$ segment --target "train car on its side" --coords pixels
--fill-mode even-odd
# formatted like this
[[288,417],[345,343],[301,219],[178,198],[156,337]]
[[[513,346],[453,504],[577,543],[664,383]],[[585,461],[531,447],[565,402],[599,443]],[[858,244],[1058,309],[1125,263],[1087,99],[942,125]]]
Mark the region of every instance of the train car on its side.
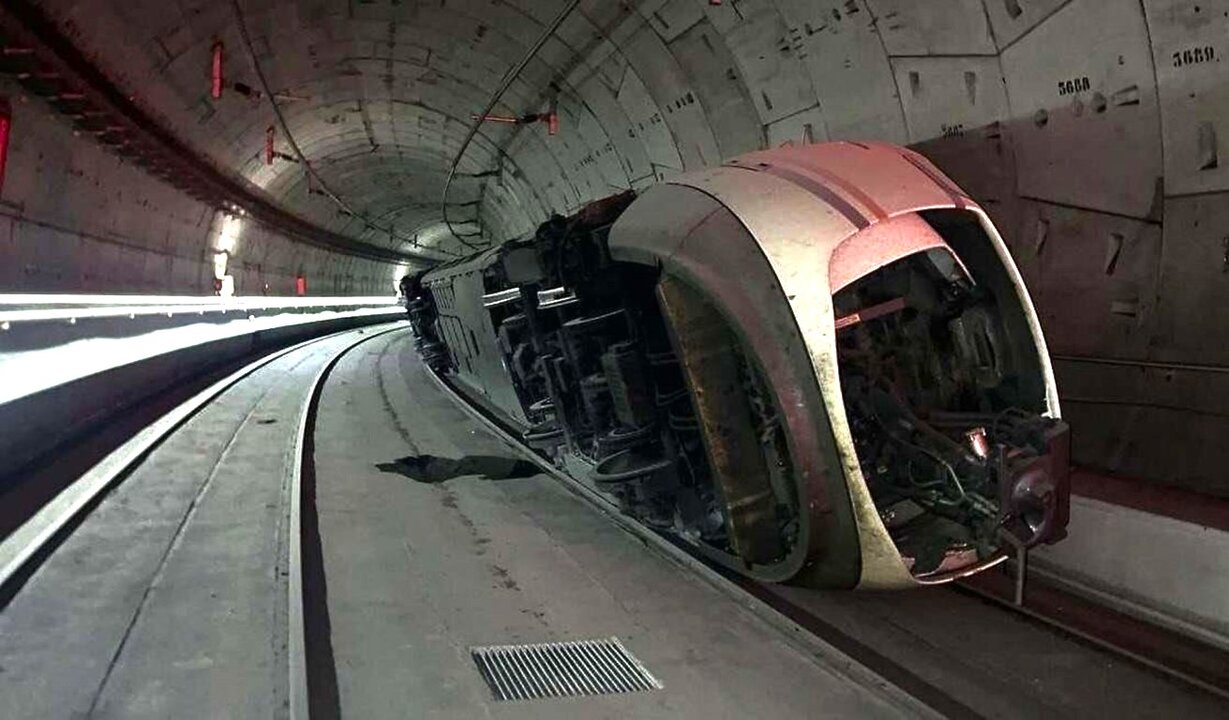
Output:
[[676,536],[714,560],[759,580],[827,587],[898,588],[949,581],[998,564],[1013,548],[1053,542],[1064,537],[1069,505],[1069,433],[1060,416],[1052,368],[1032,302],[1001,238],[985,212],[921,155],[889,144],[841,142],[755,152],[713,169],[680,176],[636,196],[626,193],[591,204],[572,217],[553,217],[529,237],[428,271],[410,305],[421,357],[473,402],[579,480],[608,495],[640,522]]

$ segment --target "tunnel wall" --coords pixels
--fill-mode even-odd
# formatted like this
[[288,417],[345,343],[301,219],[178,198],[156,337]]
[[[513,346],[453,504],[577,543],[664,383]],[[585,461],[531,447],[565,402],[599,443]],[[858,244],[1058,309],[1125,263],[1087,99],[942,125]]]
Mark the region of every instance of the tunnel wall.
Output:
[[[829,140],[870,138],[912,144],[935,161],[985,206],[1009,242],[1038,306],[1053,353],[1066,415],[1075,427],[1075,459],[1094,468],[1228,496],[1229,345],[1221,341],[1229,316],[1229,168],[1219,164],[1218,138],[1229,136],[1229,83],[1225,83],[1229,0],[724,0],[584,0],[493,109],[503,115],[547,109],[552,82],[559,86],[560,132],[550,137],[542,125],[485,125],[461,167],[467,172],[497,171],[482,187],[479,215],[493,240],[519,236],[548,216],[630,187],[637,189],[751,149]],[[308,99],[285,102],[289,126],[341,194],[412,229],[433,218],[443,169],[494,87],[563,4],[561,0],[449,0],[440,3],[271,1],[241,3],[259,60],[274,87]],[[254,82],[230,4],[188,0],[171,5],[153,0],[45,0],[41,6],[124,87],[137,87],[175,133],[228,167],[236,168],[304,215],[335,230],[352,231],[356,222],[317,202],[291,164],[263,168],[257,156],[269,120],[267,106],[232,94],[215,103],[206,94],[211,43],[224,41],[233,79]]]
[[862,1],[746,0],[715,5],[691,0],[640,3],[641,22],[625,22],[569,74],[558,138],[522,131],[511,144],[503,182],[489,184],[485,207],[490,227],[511,217],[519,232],[542,218],[544,209],[574,208],[617,187],[639,187],[759,147],[845,139],[873,138],[911,144],[938,164],[986,207],[1009,242],[1036,302],[1055,360],[1065,415],[1075,427],[1076,461],[1101,469],[1229,496],[1229,373],[1229,344],[1223,341],[1229,322],[1229,168],[1219,166],[1218,138],[1229,135],[1229,87],[1221,57],[1229,52],[1229,3],[1174,0],[876,0]]
[[10,149],[0,206],[0,293],[65,292],[179,294],[213,294],[216,250],[224,243],[233,248],[226,267],[234,278],[236,295],[294,295],[298,274],[306,276],[308,295],[391,295],[396,266],[343,256],[297,243],[243,218],[227,219],[219,213],[73,133],[66,120],[36,98],[23,102],[20,87],[4,82],[0,89],[14,99]]

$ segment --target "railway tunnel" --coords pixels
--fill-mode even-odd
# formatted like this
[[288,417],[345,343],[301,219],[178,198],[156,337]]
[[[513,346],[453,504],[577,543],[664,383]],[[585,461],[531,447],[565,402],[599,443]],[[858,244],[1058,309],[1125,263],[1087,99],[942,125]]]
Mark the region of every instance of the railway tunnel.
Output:
[[[1223,716],[1229,696],[1229,399],[1223,302],[1229,277],[1229,169],[1220,167],[1218,138],[1229,133],[1229,2],[1213,0],[189,0],[2,0],[0,15],[0,711],[4,717],[463,717],[890,716]],[[787,158],[860,147],[897,147],[914,164],[878,177],[869,160],[809,167],[815,194],[858,224],[910,183],[939,182],[959,205],[977,206],[1000,238],[1038,324],[1056,395],[1048,413],[1071,429],[1067,536],[1018,554],[1007,548],[982,572],[949,585],[892,592],[823,589],[751,579],[626,511],[488,411],[496,395],[466,392],[459,352],[436,368],[405,311],[415,301],[404,280],[475,267],[478,303],[550,307],[560,296],[481,286],[492,263],[566,219],[570,228],[631,201],[609,244],[653,248],[627,234],[656,217],[692,217],[652,242],[673,243],[707,220],[679,190]],[[718,249],[694,251],[745,286],[756,281],[753,265]],[[766,213],[794,217],[782,194],[765,196]],[[481,361],[490,371],[515,374],[511,355]],[[958,245],[932,217],[932,247]],[[449,340],[480,353],[468,329]],[[706,366],[687,375],[693,401]],[[869,199],[853,177],[881,182]]]

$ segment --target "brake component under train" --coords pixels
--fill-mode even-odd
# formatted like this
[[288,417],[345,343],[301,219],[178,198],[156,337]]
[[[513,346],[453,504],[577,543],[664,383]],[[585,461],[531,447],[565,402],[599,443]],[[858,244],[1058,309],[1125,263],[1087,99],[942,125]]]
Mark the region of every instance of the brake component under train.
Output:
[[713,559],[757,579],[831,587],[891,588],[948,581],[998,563],[1013,546],[1055,542],[1065,535],[1069,501],[1069,435],[1060,413],[1049,359],[1032,303],[1001,238],[984,211],[929,162],[908,149],[881,143],[830,143],[752,153],[713,169],[674,178],[636,197],[630,192],[595,202],[569,218],[553,217],[528,238],[432,269],[415,279],[408,305],[420,355],[479,407],[522,436],[524,443],[616,501],[643,523],[676,535]]

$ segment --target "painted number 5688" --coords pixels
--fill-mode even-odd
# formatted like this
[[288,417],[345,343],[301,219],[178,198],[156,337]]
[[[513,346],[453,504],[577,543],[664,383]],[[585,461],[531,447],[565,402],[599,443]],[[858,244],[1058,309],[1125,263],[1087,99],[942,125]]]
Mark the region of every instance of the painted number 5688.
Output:
[[1076,78],[1058,82],[1058,91],[1060,96],[1067,95],[1089,90],[1091,86],[1088,76],[1083,76]]

